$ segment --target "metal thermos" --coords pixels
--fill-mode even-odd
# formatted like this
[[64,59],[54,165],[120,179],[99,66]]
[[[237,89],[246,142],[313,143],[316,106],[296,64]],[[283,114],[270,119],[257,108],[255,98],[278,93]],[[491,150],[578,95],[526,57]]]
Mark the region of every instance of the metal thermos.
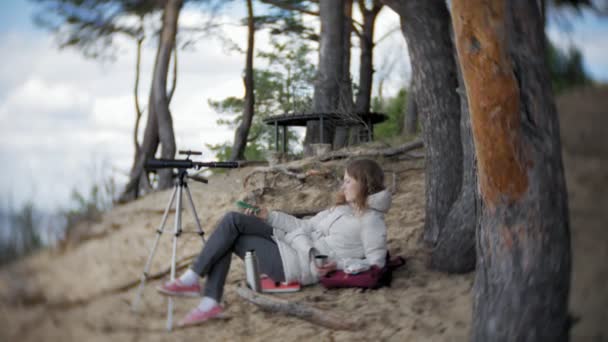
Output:
[[259,268],[257,257],[254,250],[246,251],[244,262],[245,262],[246,280],[248,285],[252,290],[257,292],[261,292],[261,288]]

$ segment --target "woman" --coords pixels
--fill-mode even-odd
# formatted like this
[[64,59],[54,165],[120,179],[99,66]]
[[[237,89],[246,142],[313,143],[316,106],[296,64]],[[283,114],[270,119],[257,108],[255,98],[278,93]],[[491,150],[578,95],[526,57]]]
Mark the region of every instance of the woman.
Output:
[[[375,161],[363,159],[351,162],[346,169],[335,207],[321,212],[307,220],[299,219],[287,214],[262,208],[258,210],[247,209],[244,214],[232,212],[225,215],[206,243],[191,269],[174,281],[163,284],[157,289],[164,294],[174,296],[200,296],[199,277],[207,276],[204,291],[204,296],[198,307],[194,309],[180,322],[180,326],[195,325],[220,315],[224,309],[219,305],[233,252],[243,259],[247,250],[255,250],[261,271],[275,281],[299,282],[303,285],[315,284],[319,278],[334,270],[356,267],[384,266],[387,249],[384,215],[390,207],[391,201],[390,193],[384,188],[384,173]],[[322,267],[316,267],[312,259],[315,254],[328,255],[331,261]]]

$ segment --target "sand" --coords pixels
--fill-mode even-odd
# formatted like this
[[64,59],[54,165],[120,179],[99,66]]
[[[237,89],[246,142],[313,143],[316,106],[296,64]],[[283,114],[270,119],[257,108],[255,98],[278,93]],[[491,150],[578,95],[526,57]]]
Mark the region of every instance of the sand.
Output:
[[[356,331],[333,331],[296,318],[265,312],[238,297],[235,290],[244,280],[244,265],[238,258],[233,258],[223,302],[228,317],[196,327],[165,332],[167,300],[153,289],[165,278],[151,281],[145,286],[139,313],[132,313],[130,306],[136,292],[134,285],[139,278],[171,191],[158,192],[114,209],[104,215],[100,223],[81,228],[86,232],[61,249],[43,251],[0,269],[0,341],[175,341],[202,339],[218,341],[314,340],[327,341],[374,340],[385,341],[467,341],[469,333],[472,313],[471,294],[474,274],[450,275],[428,269],[428,252],[419,241],[424,223],[424,160],[379,160],[387,174],[387,185],[394,187],[393,206],[387,215],[389,249],[395,255],[403,255],[407,260],[406,266],[395,271],[392,287],[371,291],[349,289],[328,291],[317,285],[304,288],[301,292],[276,296],[299,301],[357,321],[361,328]],[[572,286],[570,304],[572,314],[579,319],[572,331],[572,340],[608,340],[608,269],[607,192],[608,176],[606,140],[594,127],[608,127],[606,118],[592,109],[581,120],[580,107],[571,105],[573,101],[592,101],[582,96],[608,99],[608,91],[604,88],[590,95],[584,91],[560,104],[560,108],[573,108],[567,113],[562,109],[562,137],[570,206],[573,255]],[[312,169],[323,171],[322,175],[308,176],[304,182],[285,175],[265,176],[256,173],[243,184],[252,167],[211,176],[208,185],[191,182],[190,187],[204,231],[209,234],[225,212],[236,209],[234,202],[256,193],[261,196],[258,204],[290,212],[318,210],[330,205],[344,166],[344,160],[325,163],[308,159],[288,164],[305,170]],[[203,246],[191,214],[187,209],[182,215],[185,234],[179,240],[179,257],[192,256]],[[166,269],[170,263],[171,239],[175,213],[171,213],[152,266],[151,274]],[[175,299],[175,319],[181,318],[197,303],[197,299]]]

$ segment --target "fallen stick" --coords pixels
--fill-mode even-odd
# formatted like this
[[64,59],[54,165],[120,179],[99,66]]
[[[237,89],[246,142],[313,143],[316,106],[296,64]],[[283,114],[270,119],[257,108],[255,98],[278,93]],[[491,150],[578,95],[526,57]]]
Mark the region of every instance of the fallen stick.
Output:
[[285,313],[324,327],[336,330],[358,330],[359,324],[342,316],[341,317],[333,313],[318,309],[299,302],[291,301],[257,293],[244,286],[239,286],[237,290],[238,295],[250,302],[268,311]]
[[278,173],[286,175],[297,179],[303,182],[307,177],[314,176],[325,176],[330,173],[328,171],[324,171],[312,169],[304,172],[299,172],[303,170],[300,168],[289,167],[281,165],[277,165],[273,166],[265,167],[260,167],[256,168],[249,173],[244,177],[243,184],[244,188],[246,186],[249,179],[254,175],[258,173],[264,173],[262,174],[273,173]]
[[381,156],[386,157],[390,157],[401,154],[423,147],[423,141],[419,139],[402,145],[397,147],[393,147],[380,150],[370,150],[346,151],[340,150],[323,155],[318,159],[322,162],[337,159],[352,157],[377,157]]

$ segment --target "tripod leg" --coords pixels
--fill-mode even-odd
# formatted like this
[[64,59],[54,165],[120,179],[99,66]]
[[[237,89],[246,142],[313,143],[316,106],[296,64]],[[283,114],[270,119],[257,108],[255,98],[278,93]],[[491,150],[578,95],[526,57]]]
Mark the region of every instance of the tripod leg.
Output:
[[[177,243],[177,239],[182,232],[181,223],[182,196],[182,190],[183,186],[181,184],[177,186],[177,199],[175,221],[173,241],[172,251],[171,266],[170,280],[173,281],[175,280],[175,267],[176,261]],[[167,331],[171,331],[173,324],[173,309],[174,303],[172,297],[168,297],[167,329]]]
[[196,224],[198,229],[198,232],[202,239],[203,243],[205,243],[204,231],[203,230],[201,226],[200,221],[195,208],[194,203],[192,199],[191,193],[186,183],[185,187],[189,202],[191,211],[195,219]]
[[163,233],[165,224],[171,207],[172,207],[178,187],[176,186],[173,191],[168,204],[165,210],[160,224],[157,230],[157,234],[150,252],[142,274],[140,283],[134,300],[131,307],[132,311],[137,311],[137,308],[141,299],[146,280],[148,279],[150,267],[155,253],[157,248],[160,237]]

